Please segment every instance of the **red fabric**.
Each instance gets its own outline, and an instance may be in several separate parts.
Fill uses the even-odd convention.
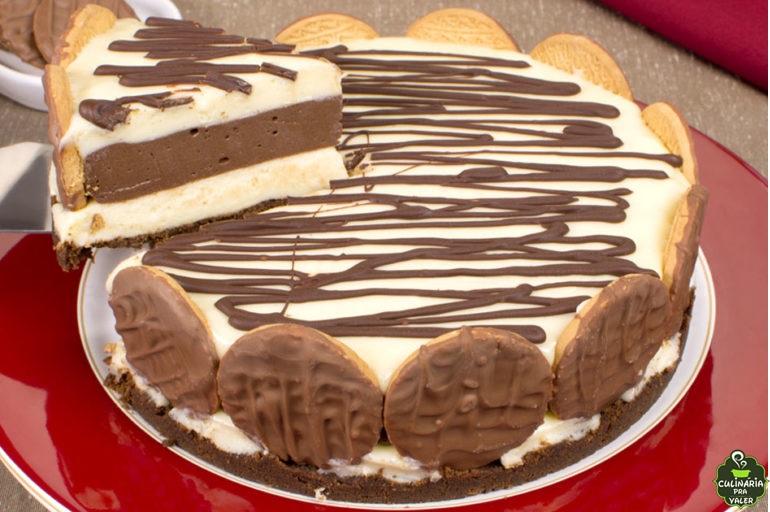
[[[768,44],[767,31],[768,5],[765,0],[600,0],[605,4],[631,19],[638,22],[668,39],[689,49],[698,55],[738,75],[760,88],[767,90],[768,78]]]

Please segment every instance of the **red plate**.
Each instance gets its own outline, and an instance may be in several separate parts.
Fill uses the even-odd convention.
[[[83,511],[114,509],[143,511],[163,509],[244,511],[285,508],[293,510],[326,510],[323,506],[292,501],[239,485],[211,473],[175,455],[148,436],[115,406],[93,374],[79,339],[75,309],[80,272],[63,273],[57,266],[48,235],[31,235],[22,239],[0,262],[0,323],[4,332],[0,371],[0,457],[32,493],[50,507]],[[767,467],[768,403],[767,185],[764,179],[730,152],[697,131],[694,136],[704,184],[712,191],[702,244],[713,275],[718,310],[711,351],[690,391],[668,417],[627,449],[590,470],[533,492],[498,501],[460,508],[469,511],[489,511],[502,509],[592,511],[606,509],[608,503],[628,503],[635,510],[724,510],[725,504],[715,491],[716,468],[737,448]]]

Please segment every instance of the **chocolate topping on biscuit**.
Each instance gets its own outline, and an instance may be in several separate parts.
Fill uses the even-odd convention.
[[[0,0],[0,48],[5,48],[16,55],[25,62],[39,68],[44,66],[45,60],[36,46],[33,33],[33,17],[40,0]]]
[[[174,282],[159,270],[143,266],[134,266],[122,270],[115,276],[109,301],[116,319],[115,328],[122,337],[126,348],[128,362],[162,392],[174,407],[188,408],[194,411],[212,414],[218,407],[215,382],[217,358],[208,328],[199,311]]]
[[[34,14],[33,26],[35,43],[47,62],[53,62],[57,44],[62,35],[66,32],[71,15],[87,4],[95,4],[110,9],[118,18],[137,17],[132,8],[122,0],[41,0]]]
[[[539,350],[519,335],[495,328],[464,328],[439,338],[423,346],[403,364],[387,390],[384,409],[384,423],[390,441],[402,455],[411,457],[430,467],[447,466],[459,469],[469,469],[487,464],[521,443],[542,423],[551,394],[552,376],[550,365]]]
[[[236,341],[222,358],[218,376],[219,390],[224,411],[231,416],[236,426],[259,439],[271,453],[282,459],[328,467],[331,460],[357,463],[379,441],[382,425],[382,394],[377,384],[363,363],[349,349],[318,331],[292,324],[275,324],[250,331]]]
[[[611,283],[581,309],[557,342],[555,364],[555,385],[551,408],[560,418],[587,417],[597,413],[617,399],[624,392],[639,382],[647,365],[659,348],[665,336],[666,325],[671,309],[667,290],[661,279],[642,274],[625,276]]]

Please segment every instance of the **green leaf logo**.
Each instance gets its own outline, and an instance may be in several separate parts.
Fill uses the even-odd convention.
[[[717,469],[715,481],[717,495],[724,499],[728,506],[742,508],[755,505],[761,497],[765,495],[768,481],[765,468],[757,462],[756,457],[746,456],[742,450],[734,450]]]

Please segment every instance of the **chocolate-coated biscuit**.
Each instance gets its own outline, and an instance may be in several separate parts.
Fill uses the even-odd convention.
[[[397,371],[385,392],[384,423],[389,440],[401,454],[415,459],[429,467],[449,466],[458,469],[479,467],[497,459],[504,453],[523,442],[543,421],[552,389],[552,373],[549,363],[537,347],[516,333],[500,329],[483,327],[466,328],[439,337],[420,348]]]
[[[215,378],[218,359],[209,329],[200,310],[174,280],[162,271],[146,266],[130,266],[118,272],[113,281],[109,302],[116,319],[115,328],[122,338],[126,348],[126,355],[128,362],[162,392],[174,407],[191,409],[196,412],[212,414],[219,407]]]
[[[555,357],[555,372],[554,395],[550,405],[552,411],[561,419],[592,416],[616,400],[624,392],[639,382],[647,365],[658,350],[664,338],[671,309],[667,288],[659,278],[645,274],[634,274],[622,277],[609,284],[581,308],[557,341]]]
[[[36,67],[42,68],[46,62],[35,44],[33,33],[33,16],[40,0],[0,0],[0,48],[4,48],[18,56],[22,60]]]
[[[706,205],[708,201],[708,190],[698,183],[690,187],[680,203],[675,216],[665,250],[662,274],[662,280],[668,288],[672,306],[672,313],[666,335],[670,337],[680,330],[685,310],[689,307],[691,301],[690,288],[690,281],[698,255],[700,235],[705,215]]]
[[[273,324],[260,327],[246,333],[234,343],[222,357],[218,377],[218,385],[223,409],[240,429],[256,438],[274,455],[284,460],[313,464],[318,467],[329,467],[331,460],[356,463],[373,448],[380,438],[382,427],[382,395],[373,372],[346,346],[319,331],[294,324]]]
[[[81,8],[88,4],[95,4],[109,9],[119,18],[131,17],[136,18],[136,14],[130,6],[122,0],[41,0],[35,11],[32,25],[36,46],[47,62],[52,62],[59,39],[66,32],[71,15]]]

